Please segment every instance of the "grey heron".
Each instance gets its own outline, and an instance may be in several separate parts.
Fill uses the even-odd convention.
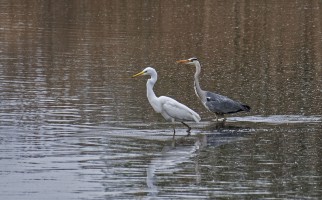
[[[216,120],[218,123],[218,117],[223,117],[225,122],[226,119],[223,114],[227,114],[236,113],[242,111],[244,111],[249,112],[251,108],[247,105],[231,99],[225,96],[215,93],[207,91],[205,91],[200,88],[199,77],[199,76],[201,72],[201,67],[200,63],[196,57],[193,57],[188,59],[182,60],[178,60],[177,63],[181,63],[191,65],[196,67],[196,71],[194,77],[194,87],[196,95],[197,95],[205,107],[216,115]]]
[[[199,115],[194,111],[186,106],[171,98],[166,96],[162,96],[158,97],[154,94],[153,88],[157,80],[157,73],[155,69],[151,67],[147,67],[142,71],[132,76],[132,78],[143,75],[150,75],[151,77],[147,82],[146,86],[147,88],[147,97],[149,102],[155,111],[156,112],[161,114],[167,121],[171,121],[173,124],[173,128],[174,132],[173,137],[175,137],[175,121],[179,121],[189,129],[187,131],[189,136],[191,128],[191,127],[184,122],[185,121],[192,121],[199,122],[201,119]]]

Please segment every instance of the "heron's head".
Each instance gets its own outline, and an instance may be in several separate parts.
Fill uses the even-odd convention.
[[[197,58],[195,57],[193,57],[188,59],[182,60],[175,61],[177,62],[175,63],[182,64],[195,65],[196,62],[199,62]]]
[[[132,78],[139,76],[146,75],[150,75],[151,77],[152,74],[156,74],[156,70],[155,69],[151,67],[148,67],[146,68],[142,71],[132,76]]]

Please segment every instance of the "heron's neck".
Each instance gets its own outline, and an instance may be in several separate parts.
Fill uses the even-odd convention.
[[[159,108],[158,103],[158,98],[155,94],[153,90],[154,84],[156,83],[157,79],[157,74],[152,74],[150,79],[148,79],[147,84],[147,97],[150,103],[156,112],[160,112],[158,108]]]
[[[202,96],[202,92],[203,92],[201,88],[200,87],[199,78],[201,70],[201,66],[199,62],[198,61],[195,65],[196,67],[196,71],[194,77],[194,85],[195,91],[198,97],[199,95],[200,99]]]

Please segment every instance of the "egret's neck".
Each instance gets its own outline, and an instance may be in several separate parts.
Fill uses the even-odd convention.
[[[147,84],[147,96],[150,101],[150,98],[156,98],[156,96],[153,90],[154,84],[155,84],[157,80],[157,76],[152,76],[150,77],[152,78],[148,79]]]
[[[202,92],[203,92],[200,87],[199,78],[201,70],[201,66],[199,62],[197,62],[195,63],[196,69],[196,71],[194,77],[194,86],[196,94],[200,99],[202,96]]]
[[[161,107],[159,106],[158,105],[158,98],[155,94],[153,90],[154,84],[156,83],[157,79],[157,74],[152,74],[150,79],[148,79],[146,86],[147,84],[147,97],[150,103],[156,112],[161,112],[159,108]]]

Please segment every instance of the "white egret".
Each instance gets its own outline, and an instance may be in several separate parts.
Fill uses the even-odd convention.
[[[216,117],[216,121],[218,122],[218,117],[224,117],[224,122],[226,119],[223,114],[227,114],[236,113],[242,111],[244,111],[249,112],[251,108],[247,105],[233,100],[225,96],[211,92],[202,90],[200,87],[199,81],[199,77],[201,70],[201,66],[197,58],[193,57],[185,60],[179,60],[175,62],[180,63],[191,65],[196,67],[196,71],[194,77],[194,87],[196,95],[197,95],[205,107],[210,111],[215,113]]]
[[[135,77],[143,75],[150,75],[151,77],[147,82],[146,87],[147,85],[147,97],[149,101],[149,102],[155,111],[156,112],[161,114],[167,121],[171,121],[173,124],[173,128],[174,132],[173,137],[175,137],[175,121],[179,121],[189,129],[187,131],[189,136],[191,128],[191,127],[185,123],[183,122],[186,121],[192,121],[199,122],[201,119],[199,115],[194,111],[186,106],[171,98],[166,96],[162,96],[158,97],[154,94],[153,87],[157,80],[157,73],[155,69],[151,67],[147,67],[142,71],[132,76],[132,78]]]

